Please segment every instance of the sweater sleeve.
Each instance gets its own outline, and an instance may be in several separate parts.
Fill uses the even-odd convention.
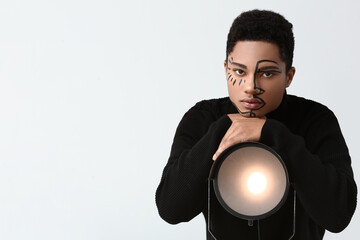
[[[288,169],[291,183],[296,191],[299,200],[310,217],[319,225],[332,232],[340,232],[348,225],[356,208],[357,188],[353,176],[350,157],[338,123],[336,118],[330,110],[320,114],[313,118],[304,136],[300,136],[293,134],[282,122],[272,119],[268,119],[263,127],[260,141],[275,149],[283,158]]]
[[[156,203],[160,216],[169,223],[174,224],[189,221],[200,213],[203,209],[205,205],[204,200],[204,196],[206,188],[206,184],[213,161],[212,156],[215,152],[222,138],[231,124],[231,120],[225,115],[217,120],[212,116],[210,112],[195,106],[186,113],[177,128],[168,162],[164,169],[161,181],[156,192]]]

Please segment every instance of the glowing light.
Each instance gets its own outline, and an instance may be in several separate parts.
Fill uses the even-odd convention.
[[[267,181],[265,177],[262,173],[258,172],[253,172],[248,179],[248,188],[250,192],[254,194],[258,194],[262,193],[265,189],[267,185]]]

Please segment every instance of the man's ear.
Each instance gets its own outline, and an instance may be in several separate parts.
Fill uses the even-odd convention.
[[[224,64],[225,75],[227,72],[227,61],[225,59]]]
[[[296,71],[295,67],[290,67],[292,68],[288,71],[287,75],[286,84],[286,88],[289,87],[292,81]]]

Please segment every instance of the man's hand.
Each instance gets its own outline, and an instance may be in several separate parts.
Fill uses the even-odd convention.
[[[224,150],[233,145],[241,142],[252,141],[258,142],[260,139],[262,128],[265,124],[266,118],[248,118],[244,117],[240,114],[228,114],[228,117],[232,120],[232,124],[224,136],[217,150],[213,156],[214,162],[217,158]]]

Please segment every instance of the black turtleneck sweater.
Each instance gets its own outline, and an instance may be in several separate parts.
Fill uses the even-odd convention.
[[[293,239],[310,240],[323,238],[325,229],[332,232],[340,232],[348,225],[355,210],[356,204],[357,190],[353,175],[349,153],[337,120],[333,113],[326,107],[316,102],[285,94],[284,98],[279,108],[267,115],[266,121],[261,133],[260,141],[274,149],[283,159],[288,170],[292,189],[296,190],[297,194],[296,215],[296,232]],[[211,188],[211,222],[207,221],[207,181],[211,167],[213,163],[212,157],[217,149],[222,138],[232,123],[226,114],[237,113],[236,109],[228,98],[205,100],[198,103],[187,112],[182,119],[176,131],[169,159],[164,169],[161,181],[156,192],[156,202],[160,216],[169,223],[174,224],[189,221],[202,212],[207,223],[218,240],[237,239],[242,240],[257,239],[258,233],[258,223],[262,240],[277,240],[288,239],[292,233],[293,215],[293,196],[291,190],[285,203],[276,213],[265,219],[254,222],[254,226],[250,227],[247,221],[235,217],[222,208]],[[213,239],[208,232],[207,239]]]

